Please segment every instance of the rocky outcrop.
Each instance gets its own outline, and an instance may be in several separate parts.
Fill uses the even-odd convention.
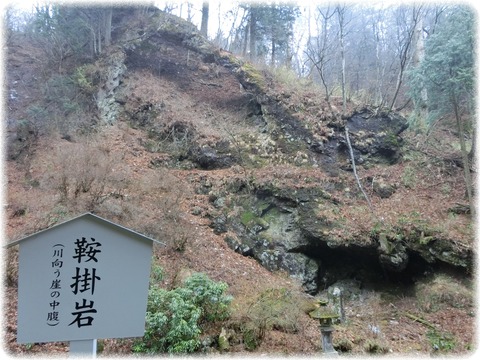
[[[204,170],[226,169],[240,163],[243,170],[274,164],[281,164],[318,171],[339,181],[332,186],[344,190],[342,174],[350,175],[352,168],[345,130],[349,132],[355,163],[366,168],[379,165],[388,166],[397,163],[402,157],[402,133],[408,126],[407,120],[398,114],[365,107],[345,114],[323,112],[310,123],[303,121],[307,105],[288,104],[290,95],[271,92],[272,79],[268,75],[229,53],[216,48],[199,34],[192,24],[160,11],[152,11],[145,20],[134,27],[125,26],[115,34],[120,50],[112,52],[107,61],[107,80],[98,95],[97,103],[105,122],[113,122],[121,109],[131,125],[146,130],[149,135],[148,147],[166,152],[177,167],[180,161],[184,169],[194,167]],[[354,219],[344,219],[340,214],[343,205],[319,184],[277,185],[274,180],[269,183],[246,177],[219,190],[202,183],[200,193],[207,195],[218,212],[211,216],[211,226],[216,235],[224,235],[228,245],[238,253],[254,258],[270,271],[282,271],[299,280],[305,291],[312,294],[338,281],[388,275],[410,276],[429,264],[440,263],[467,269],[472,266],[472,250],[461,248],[424,226],[404,228],[401,224],[384,226],[380,221],[371,229],[357,229]],[[250,129],[243,134],[204,136],[199,120],[174,117],[171,111],[178,104],[158,99],[146,99],[132,95],[122,87],[122,77],[130,71],[136,74],[148,73],[151,77],[173,85],[180,91],[195,91],[196,103],[209,102],[209,106],[219,106],[212,99],[222,97],[222,105],[233,111],[240,109]],[[396,193],[398,187],[379,176],[368,178],[372,193],[382,199],[388,199]],[[207,76],[213,68],[222,73],[222,78]],[[228,88],[236,88],[235,99],[225,92]],[[320,106],[310,99],[311,107]],[[216,92],[204,97],[207,90]],[[353,193],[348,201],[356,202]],[[195,209],[195,214],[202,214],[201,210]]]
[[[222,153],[220,147],[217,148],[213,148],[209,146],[197,146],[190,151],[189,156],[192,161],[198,165],[202,169],[209,170],[227,168],[233,165],[236,161],[235,157],[231,153],[227,152]]]
[[[317,279],[319,268],[319,264],[317,260],[306,255],[302,251],[308,245],[308,241],[302,234],[301,228],[297,225],[299,214],[299,203],[281,201],[274,196],[263,193],[260,198],[245,198],[241,208],[241,213],[234,217],[229,217],[227,221],[228,227],[232,228],[237,236],[227,236],[226,241],[231,248],[244,255],[254,257],[265,267],[271,271],[286,271],[290,276],[299,280],[306,292],[315,293],[317,289]]]
[[[388,112],[375,111],[365,108],[356,112],[348,118],[345,126],[348,127],[355,156],[358,157],[358,163],[369,161],[376,163],[381,162],[392,164],[398,161],[400,157],[403,140],[400,135],[404,131],[408,128],[408,123],[406,119],[396,113]]]
[[[245,256],[251,256],[270,271],[285,271],[293,278],[298,279],[306,292],[313,294],[337,281],[352,279],[359,281],[382,280],[385,276],[410,281],[431,266],[449,266],[470,272],[473,265],[473,255],[470,249],[460,247],[452,242],[432,235],[427,236],[428,229],[424,224],[422,230],[414,231],[408,230],[408,234],[400,227],[377,233],[373,230],[367,233],[354,235],[340,239],[337,234],[339,229],[346,226],[340,222],[317,214],[317,208],[330,206],[336,209],[335,201],[324,191],[318,188],[299,189],[287,188],[275,188],[271,186],[257,188],[254,195],[241,195],[235,197],[234,212],[230,212],[223,206],[223,215],[214,219],[212,225],[218,234],[230,232],[224,239],[232,249]]]
[[[117,100],[116,95],[117,90],[121,84],[122,78],[127,68],[124,63],[126,56],[122,50],[117,49],[116,51],[112,51],[109,55],[102,60],[106,62],[102,67],[105,72],[103,86],[98,91],[96,97],[96,101],[99,112],[100,119],[103,124],[113,124],[117,119],[118,114],[122,110],[121,106],[122,102]]]

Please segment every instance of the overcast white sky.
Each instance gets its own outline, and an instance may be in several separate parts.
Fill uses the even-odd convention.
[[[222,29],[224,37],[228,36],[228,33],[232,27],[233,16],[228,16],[228,11],[236,7],[239,3],[250,2],[269,2],[269,0],[260,1],[256,0],[208,0],[210,5],[209,8],[209,17],[208,38],[213,39],[217,33],[218,29]],[[166,5],[175,7],[172,13],[185,19],[187,18],[187,3],[192,4],[191,12],[192,22],[200,29],[202,5],[204,0],[151,0],[155,5],[163,11]],[[300,6],[300,11],[306,15],[295,23],[294,35],[294,44],[302,43],[306,41],[307,26],[306,22],[309,6],[313,15],[315,6],[322,4],[327,4],[329,1],[311,0],[293,0],[292,2]],[[373,7],[385,7],[393,5],[414,3],[416,1],[410,0],[383,0],[361,1],[343,0],[342,3],[355,3]],[[147,3],[150,0],[92,0],[88,1],[70,0],[64,0],[60,3],[81,4],[79,3],[96,5],[94,4]],[[2,8],[8,4],[12,4],[32,12],[33,4],[48,2],[48,0],[34,0],[16,1],[8,0],[3,2]],[[468,0],[459,1],[437,0],[416,0],[425,3],[460,3],[469,4],[477,10],[477,17],[479,8],[478,1]],[[312,17],[311,29],[312,33],[316,33],[316,25]],[[241,11],[235,25],[238,26],[241,19]],[[340,1],[330,1],[331,3],[337,3]]]

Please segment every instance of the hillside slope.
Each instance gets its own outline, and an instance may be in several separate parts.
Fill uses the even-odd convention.
[[[339,103],[329,107],[313,87],[288,83],[210,44],[187,22],[157,10],[142,14],[119,8],[115,14],[117,26],[112,38],[115,43],[104,55],[89,65],[70,69],[72,74],[82,74],[84,82],[77,82],[81,93],[90,95],[81,115],[70,115],[60,124],[40,125],[31,119],[44,104],[38,58],[47,62],[40,49],[26,39],[16,39],[9,48],[7,69],[10,98],[7,160],[5,164],[8,197],[6,229],[7,240],[17,239],[88,211],[168,243],[166,248],[155,248],[155,260],[167,273],[162,285],[171,289],[192,272],[203,272],[216,281],[225,281],[234,299],[232,319],[206,332],[216,338],[223,327],[232,330],[230,352],[247,351],[241,329],[252,305],[269,289],[286,289],[308,308],[313,296],[326,297],[328,288],[342,287],[348,295],[346,301],[347,323],[339,325],[334,336],[338,350],[355,354],[369,352],[427,353],[433,351],[471,351],[474,318],[472,280],[474,240],[471,215],[459,212],[457,204],[464,202],[462,171],[457,162],[458,151],[448,143],[454,138],[440,127],[428,138],[408,132],[406,118],[350,102],[344,115],[339,114]],[[303,305],[295,313],[296,331],[271,326],[254,352],[312,354],[320,350],[320,335],[315,321],[302,311]],[[22,346],[15,345],[16,248],[7,253],[8,309],[7,348],[16,353],[65,351],[65,344]],[[353,175],[345,129],[348,128],[359,176],[371,203],[371,209],[360,191]],[[131,353],[130,342],[104,341],[104,354]],[[410,313],[435,325],[433,330],[405,315]],[[372,325],[382,330],[373,334]]]

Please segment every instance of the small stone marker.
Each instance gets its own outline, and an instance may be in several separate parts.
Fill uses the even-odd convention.
[[[143,336],[145,328],[145,319],[151,262],[153,240],[131,230],[108,221],[90,213],[83,215],[12,243],[6,246],[19,245],[18,311],[17,342],[24,343],[70,341],[70,353],[95,353],[97,338],[119,338]]]
[[[346,319],[345,316],[345,312],[343,298],[343,291],[338,287],[334,287],[334,288],[331,294],[333,302],[333,306],[335,310],[339,315],[341,324],[342,323],[344,323]]]

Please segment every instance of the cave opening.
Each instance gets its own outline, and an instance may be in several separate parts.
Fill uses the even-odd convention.
[[[446,272],[455,274],[465,276],[466,272],[463,268],[459,268],[439,261],[432,263],[428,262],[418,254],[412,251],[408,251],[409,260],[407,266],[402,271],[396,272],[389,270],[382,265],[379,259],[379,255],[376,247],[363,247],[356,245],[333,247],[328,246],[325,242],[322,242],[303,250],[303,253],[310,258],[315,259],[319,265],[317,280],[318,290],[320,292],[340,281],[347,280],[352,280],[359,284],[361,288],[381,289],[393,286],[408,287],[412,286],[420,280],[436,272]]]

